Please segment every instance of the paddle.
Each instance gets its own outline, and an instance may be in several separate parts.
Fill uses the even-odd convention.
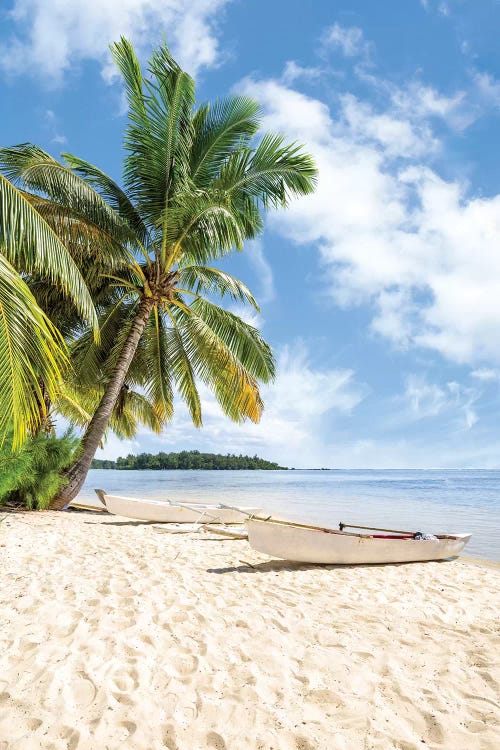
[[[345,528],[351,528],[367,530],[385,532],[401,534],[408,535],[412,535],[416,532],[410,531],[406,531],[391,529],[382,528],[374,527],[369,527],[356,525],[346,524],[339,522],[339,528],[341,531]]]

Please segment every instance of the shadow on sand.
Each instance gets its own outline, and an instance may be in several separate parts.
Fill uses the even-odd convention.
[[[220,574],[231,573],[276,573],[280,571],[298,571],[314,569],[314,568],[336,570],[347,570],[357,568],[373,568],[396,567],[411,565],[426,562],[446,563],[458,559],[458,557],[447,558],[447,559],[431,561],[421,561],[394,563],[358,564],[321,564],[294,562],[285,560],[271,560],[255,564],[241,560],[242,565],[219,568],[206,569],[208,573]]]

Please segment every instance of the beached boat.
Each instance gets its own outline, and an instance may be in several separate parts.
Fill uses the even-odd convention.
[[[260,509],[251,507],[233,508],[221,508],[217,504],[189,503],[176,502],[167,500],[143,499],[111,495],[101,490],[96,490],[96,494],[109,512],[113,514],[133,519],[166,523],[242,523],[244,519],[243,514],[250,514],[259,513]]]
[[[438,534],[429,539],[420,538],[418,533],[350,526],[348,528],[362,528],[366,533],[345,532],[346,525],[340,524],[340,530],[329,529],[272,519],[249,518],[246,522],[249,543],[256,550],[278,558],[300,562],[326,564],[375,564],[438,560],[453,557],[459,554],[470,539],[471,534]]]

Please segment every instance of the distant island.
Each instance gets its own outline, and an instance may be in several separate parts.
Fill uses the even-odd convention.
[[[224,455],[220,454],[204,453],[197,451],[184,451],[177,453],[167,453],[161,452],[157,454],[142,453],[137,455],[130,454],[126,457],[118,457],[116,461],[101,459],[94,459],[92,463],[92,469],[145,470],[185,469],[210,470],[282,470],[288,468],[255,456],[247,456],[231,454]]]

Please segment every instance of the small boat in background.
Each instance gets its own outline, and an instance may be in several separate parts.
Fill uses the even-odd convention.
[[[250,545],[256,550],[277,558],[298,562],[322,564],[372,564],[395,563],[438,560],[454,557],[460,553],[470,539],[471,534],[444,534],[430,535],[417,532],[404,532],[387,529],[377,529],[366,527],[339,525],[339,530],[318,527],[274,519],[248,518],[246,524]],[[369,533],[356,533],[344,531],[345,527],[365,530]]]
[[[185,503],[166,500],[144,499],[111,495],[102,490],[95,490],[100,500],[110,513],[132,519],[165,523],[197,523],[202,524],[243,523],[243,515],[251,515],[259,513],[260,509],[252,507],[243,507],[221,508],[216,504],[194,503]]]

